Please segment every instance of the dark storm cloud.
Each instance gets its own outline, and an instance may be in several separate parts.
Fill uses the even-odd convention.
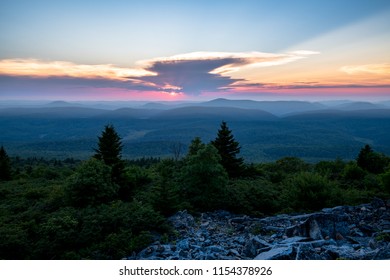
[[[233,79],[229,77],[211,73],[214,70],[223,66],[235,63],[237,59],[229,58],[223,59],[195,60],[160,61],[156,62],[151,66],[146,69],[157,74],[156,76],[149,76],[138,78],[141,81],[151,83],[155,85],[157,90],[182,92],[189,95],[199,95],[203,92],[207,91],[211,92],[220,90],[231,85],[235,82],[240,81],[239,79]]]

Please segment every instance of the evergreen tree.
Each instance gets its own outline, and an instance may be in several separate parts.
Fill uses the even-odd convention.
[[[220,157],[216,149],[213,145],[209,144],[203,147],[194,155],[188,156],[186,164],[182,170],[182,193],[196,210],[205,211],[214,210],[223,206],[221,202],[224,200],[225,193],[228,176],[226,171],[220,163]]]
[[[358,155],[357,160],[357,165],[363,169],[375,174],[379,174],[384,172],[385,168],[389,163],[389,158],[382,154],[373,151],[373,149],[368,144],[363,148],[361,149]]]
[[[220,162],[227,172],[230,177],[237,177],[240,175],[243,168],[243,160],[241,157],[237,157],[240,151],[239,143],[235,140],[231,130],[228,127],[225,121],[223,121],[218,132],[217,136],[215,140],[211,142],[217,149],[220,156],[222,157]]]
[[[1,146],[0,151],[0,181],[4,181],[12,179],[11,178],[11,167],[10,160],[3,146]]]
[[[120,136],[117,133],[112,125],[106,125],[102,134],[98,139],[99,140],[97,149],[94,149],[96,153],[94,156],[96,159],[103,160],[105,164],[111,166],[115,164],[121,160],[121,152],[123,147]]]
[[[104,163],[112,168],[112,178],[115,183],[121,184],[123,179],[124,162],[121,158],[121,154],[123,146],[121,142],[121,138],[117,133],[112,125],[106,125],[102,134],[98,139],[98,147],[95,151],[94,159],[95,158],[104,162]]]
[[[196,155],[198,151],[202,148],[204,148],[205,145],[200,138],[201,137],[195,137],[191,142],[189,148],[188,147],[188,152],[187,156],[191,156]]]

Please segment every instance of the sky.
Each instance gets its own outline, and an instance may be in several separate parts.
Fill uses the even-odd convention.
[[[49,1],[39,0],[0,0],[0,100],[133,100],[158,101],[181,100],[208,100],[216,98],[270,100],[314,100],[347,99],[375,101],[390,100],[390,0],[321,0],[317,1],[287,0],[205,0],[188,1],[136,0],[84,0]]]

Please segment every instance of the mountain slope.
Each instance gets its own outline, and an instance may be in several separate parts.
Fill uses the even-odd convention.
[[[212,107],[192,106],[190,107],[185,107],[168,110],[162,112],[151,118],[163,119],[167,120],[168,119],[216,119],[229,121],[234,120],[274,120],[277,118],[272,114],[262,110],[249,109],[245,109],[230,107]]]

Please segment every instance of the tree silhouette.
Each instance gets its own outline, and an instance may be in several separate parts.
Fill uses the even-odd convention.
[[[183,185],[182,190],[184,196],[197,210],[204,211],[214,210],[221,206],[220,204],[223,199],[226,185],[228,180],[228,176],[226,171],[220,163],[220,157],[216,148],[212,144],[207,144],[198,150],[196,154],[187,156],[187,161],[181,172]]]
[[[382,154],[373,151],[373,150],[368,144],[363,148],[361,149],[358,155],[357,160],[357,165],[363,169],[375,174],[379,174],[384,172],[385,168],[388,164],[389,162],[389,158]]]
[[[121,158],[121,154],[123,146],[121,142],[121,138],[117,133],[112,125],[106,125],[102,134],[98,139],[98,148],[94,149],[95,153],[94,158],[103,161],[104,163],[112,168],[112,178],[114,182],[120,184],[123,178],[123,174],[124,164]]]
[[[3,146],[1,146],[0,151],[0,181],[4,181],[12,179],[11,178],[11,167],[10,160]]]
[[[197,153],[200,149],[205,147],[205,145],[202,141],[200,137],[195,137],[191,142],[188,148],[188,155],[186,156],[192,156],[197,154]]]
[[[211,142],[216,148],[218,152],[221,157],[221,161],[220,162],[227,172],[230,177],[237,177],[240,175],[243,168],[243,160],[241,157],[237,157],[240,151],[239,143],[235,140],[231,130],[228,127],[225,121],[222,121],[221,125],[215,140]]]
[[[94,156],[96,159],[103,160],[105,164],[112,166],[121,160],[121,152],[123,147],[122,145],[120,136],[117,133],[112,125],[106,125],[103,132],[101,136],[98,137],[99,142],[98,143],[98,148],[94,149],[96,153]]]

